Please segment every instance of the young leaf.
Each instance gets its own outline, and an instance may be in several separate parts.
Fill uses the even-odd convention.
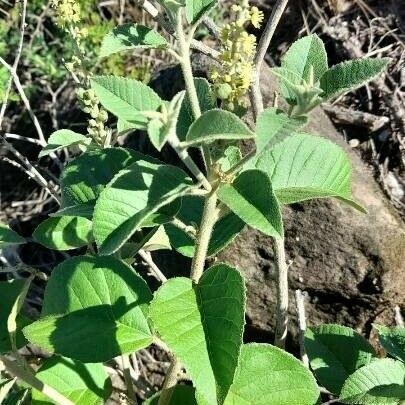
[[[222,402],[232,382],[237,364],[242,337],[244,321],[245,289],[243,278],[238,271],[224,264],[218,264],[207,270],[201,278],[198,284],[194,285],[190,279],[184,278],[175,278],[168,281],[156,292],[150,307],[150,315],[155,329],[161,338],[171,349],[185,367],[192,380],[195,387],[206,403],[215,404]]]
[[[141,113],[147,111],[157,111],[162,102],[159,96],[149,87],[140,81],[113,76],[96,76],[91,79],[91,85],[104,108],[114,114],[119,118],[135,124],[140,127],[145,128],[149,120]]]
[[[340,399],[348,404],[362,404],[369,405],[378,404],[391,405],[402,404],[405,399],[405,365],[401,362],[390,359],[378,359],[363,367],[357,370],[351,375],[347,379],[340,393]]]
[[[282,67],[298,75],[302,79],[308,82],[312,79],[309,75],[313,74],[313,81],[315,82],[319,81],[322,76],[328,69],[327,55],[323,41],[315,34],[313,34],[302,38],[293,43],[282,59],[281,64]]]
[[[216,99],[212,91],[211,91],[209,82],[203,78],[194,78],[194,84],[196,88],[197,95],[199,102],[201,110],[203,113],[215,108],[216,106]],[[178,119],[177,126],[177,135],[180,141],[185,141],[189,128],[192,124],[194,122],[194,118],[190,101],[188,95],[186,94],[181,107]]]
[[[51,217],[41,223],[35,230],[32,236],[35,241],[50,249],[59,250],[69,250],[85,246],[93,241],[94,239],[92,235],[92,222],[86,218],[70,216],[64,216],[60,217]]]
[[[276,347],[266,344],[246,344],[242,346],[238,364],[233,383],[223,405],[267,405],[271,404],[284,405],[317,405],[320,394],[315,380],[310,371],[298,360],[286,352]]]
[[[405,328],[401,327],[396,327],[390,328],[380,325],[373,324],[376,329],[377,329],[380,343],[389,354],[405,363]]]
[[[231,212],[219,220],[215,225],[209,244],[208,252],[208,256],[212,256],[216,254],[231,242],[243,228],[245,223],[237,216]],[[192,226],[201,222],[204,203],[204,199],[199,196],[185,196],[180,210],[175,217],[180,220],[188,226]],[[171,244],[178,252],[187,257],[193,257],[195,250],[195,239],[192,238],[185,232],[172,224],[168,223],[164,225]]]
[[[276,145],[272,150],[264,152],[256,164],[257,168],[264,171],[270,176],[274,192],[281,204],[290,204],[316,198],[335,197],[364,212],[363,208],[353,201],[351,194],[351,167],[349,159],[343,150],[338,146],[326,139],[306,134],[295,134]]]
[[[310,361],[311,367],[320,383],[335,395],[339,395],[341,389],[345,381],[353,372],[361,367],[370,363],[375,355],[374,350],[367,340],[350,328],[338,325],[331,324],[307,329],[305,336],[305,348]]]
[[[8,325],[9,316],[18,298],[26,285],[26,281],[22,279],[18,279],[10,282],[2,281],[0,283],[0,295],[1,299],[0,312],[0,352],[4,352],[11,350],[11,346]],[[16,317],[17,328],[16,343],[18,348],[22,347],[26,342],[23,335],[18,331],[29,323],[30,320],[19,314]]]
[[[200,19],[212,8],[217,4],[217,0],[186,0],[186,13],[187,21],[191,24],[195,23]]]
[[[168,405],[179,405],[183,404],[188,405],[198,405],[195,398],[195,390],[193,387],[184,385],[176,385],[168,390],[170,397],[170,401]],[[143,402],[143,405],[158,405],[160,396],[161,396],[161,392],[158,392],[150,398]]]
[[[350,90],[354,90],[362,86],[376,77],[384,71],[390,60],[387,58],[364,58],[362,59],[352,60],[338,64],[329,69],[322,77],[320,81],[320,85],[323,91],[322,97],[326,100],[327,99],[334,98]]]
[[[288,137],[300,127],[306,124],[307,120],[305,117],[295,118],[290,118],[283,112],[274,108],[267,109],[258,117],[256,129],[256,155],[259,155],[267,149],[268,150]]]
[[[51,134],[46,145],[39,154],[38,157],[40,158],[42,157],[69,146],[78,145],[88,145],[91,143],[91,139],[83,135],[67,129],[63,129],[55,131]]]
[[[139,160],[151,158],[129,149],[117,148],[109,148],[84,153],[67,164],[62,174],[61,181],[61,213],[57,215],[74,216],[84,216],[89,219],[92,219],[93,208],[100,193],[118,172],[132,163]]]
[[[254,138],[254,134],[241,119],[234,114],[228,111],[215,109],[206,112],[190,126],[189,130],[186,137],[186,142],[183,142],[184,146],[196,146],[210,143],[216,140],[233,140]]]
[[[4,224],[0,222],[0,249],[10,246],[17,245],[25,243],[25,239],[19,235],[7,225]]]
[[[150,48],[156,48],[163,49],[167,47],[167,41],[157,32],[152,29],[142,25],[134,23],[127,23],[116,27],[104,37],[99,54],[100,59],[116,53],[141,48],[147,49]]]
[[[122,170],[101,193],[94,210],[93,227],[93,232],[101,255],[107,255],[115,252],[127,241],[134,232],[142,226],[142,222],[162,207],[172,202],[188,192],[192,186],[192,182],[182,170],[174,166],[149,163],[145,161],[138,161],[126,169]]]
[[[254,228],[259,230],[269,236],[280,237],[283,233],[282,219],[278,202],[274,194],[270,180],[268,175],[262,171],[254,169],[242,172],[231,184],[225,184],[221,185],[218,191],[218,198],[247,224]]]
[[[58,392],[77,405],[103,405],[111,393],[111,383],[107,374],[102,364],[85,364],[78,361],[58,356],[53,356],[42,365],[36,375],[39,380],[58,391]],[[47,397],[39,391],[32,389],[32,405],[50,405],[54,403]]]
[[[153,296],[144,280],[127,265],[115,258],[108,257],[79,256],[67,260],[54,269],[46,287],[42,312],[42,318],[24,329],[24,333],[28,340],[46,350],[88,363],[107,361],[120,354],[130,353],[149,345],[152,339],[147,320],[147,305]]]
[[[278,80],[280,87],[281,93],[287,102],[291,105],[297,105],[297,98],[296,89],[303,84],[302,78],[297,74],[285,68],[281,67],[275,67],[270,69]]]

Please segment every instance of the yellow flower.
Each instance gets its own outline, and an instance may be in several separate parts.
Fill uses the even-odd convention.
[[[250,20],[252,24],[255,28],[260,28],[262,21],[263,23],[264,16],[263,12],[259,10],[256,6],[252,6],[250,10]]]
[[[80,22],[81,18],[81,12],[80,5],[74,0],[52,0],[52,5],[57,12],[57,22],[62,28],[69,24],[76,24]]]

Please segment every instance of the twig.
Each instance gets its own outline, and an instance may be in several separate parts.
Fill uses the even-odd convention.
[[[123,374],[127,390],[127,395],[132,404],[137,405],[137,401],[132,380],[131,371],[131,366],[130,362],[129,357],[128,355],[122,355],[121,357]]]
[[[173,225],[184,232],[191,238],[195,241],[197,232],[194,226],[188,225],[176,217],[172,219],[171,224]]]
[[[403,328],[404,326],[404,321],[402,316],[400,307],[397,304],[394,309],[395,316],[395,320],[397,325],[398,326]]]
[[[300,353],[302,361],[305,367],[309,368],[309,360],[305,350],[304,340],[306,328],[306,324],[305,301],[305,296],[299,288],[295,293],[296,303],[297,307],[298,321],[299,331],[299,335]]]
[[[156,278],[161,282],[163,283],[167,281],[166,277],[156,264],[154,262],[152,258],[150,253],[145,251],[146,250],[141,249],[138,253],[141,258],[143,259],[150,269],[155,277]]]
[[[170,402],[173,391],[168,390],[177,384],[178,376],[181,369],[181,363],[177,359],[173,358],[168,369],[159,400],[158,405],[165,405],[170,404]]]

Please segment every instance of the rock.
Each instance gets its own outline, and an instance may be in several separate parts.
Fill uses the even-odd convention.
[[[388,324],[394,324],[394,307],[399,304],[404,311],[405,299],[405,281],[403,274],[405,267],[405,226],[380,189],[367,166],[342,138],[326,115],[321,109],[315,109],[306,132],[318,133],[343,147],[351,159],[353,170],[353,194],[369,211],[368,215],[361,214],[335,200],[318,200],[287,207],[283,210],[285,222],[287,256],[292,262],[289,270],[290,292],[290,344],[296,342],[297,330],[294,291],[299,288],[307,292],[309,296],[306,306],[308,324],[337,323],[352,327],[366,335],[370,333],[373,321]],[[247,323],[246,339],[272,341],[275,319],[275,289],[272,240],[252,229],[246,228],[232,244],[218,256],[218,260],[227,262],[240,269],[246,275],[248,286]],[[267,106],[276,87],[267,68],[263,75],[262,87]]]

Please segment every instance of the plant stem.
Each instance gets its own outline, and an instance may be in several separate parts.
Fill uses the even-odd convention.
[[[277,297],[277,305],[276,310],[277,316],[276,320],[275,343],[276,346],[284,349],[287,334],[288,314],[289,299],[288,292],[289,291],[288,284],[288,266],[286,262],[284,236],[281,238],[274,238],[274,244],[277,274],[276,273],[277,289],[276,293]]]
[[[74,405],[74,403],[53,388],[44,383],[38,379],[32,374],[26,370],[20,367],[14,362],[10,360],[4,355],[0,355],[0,360],[4,365],[7,371],[12,375],[16,377],[30,386],[41,392],[50,399],[60,405]]]
[[[177,384],[177,376],[181,369],[181,363],[177,359],[173,357],[168,370],[163,386],[159,400],[158,405],[169,405],[173,392],[174,391],[168,390],[173,387]]]
[[[130,368],[131,368],[129,357],[128,355],[122,355],[121,358],[122,358],[123,374],[126,386],[128,399],[134,404],[137,405],[137,401],[136,396],[133,385]]]

